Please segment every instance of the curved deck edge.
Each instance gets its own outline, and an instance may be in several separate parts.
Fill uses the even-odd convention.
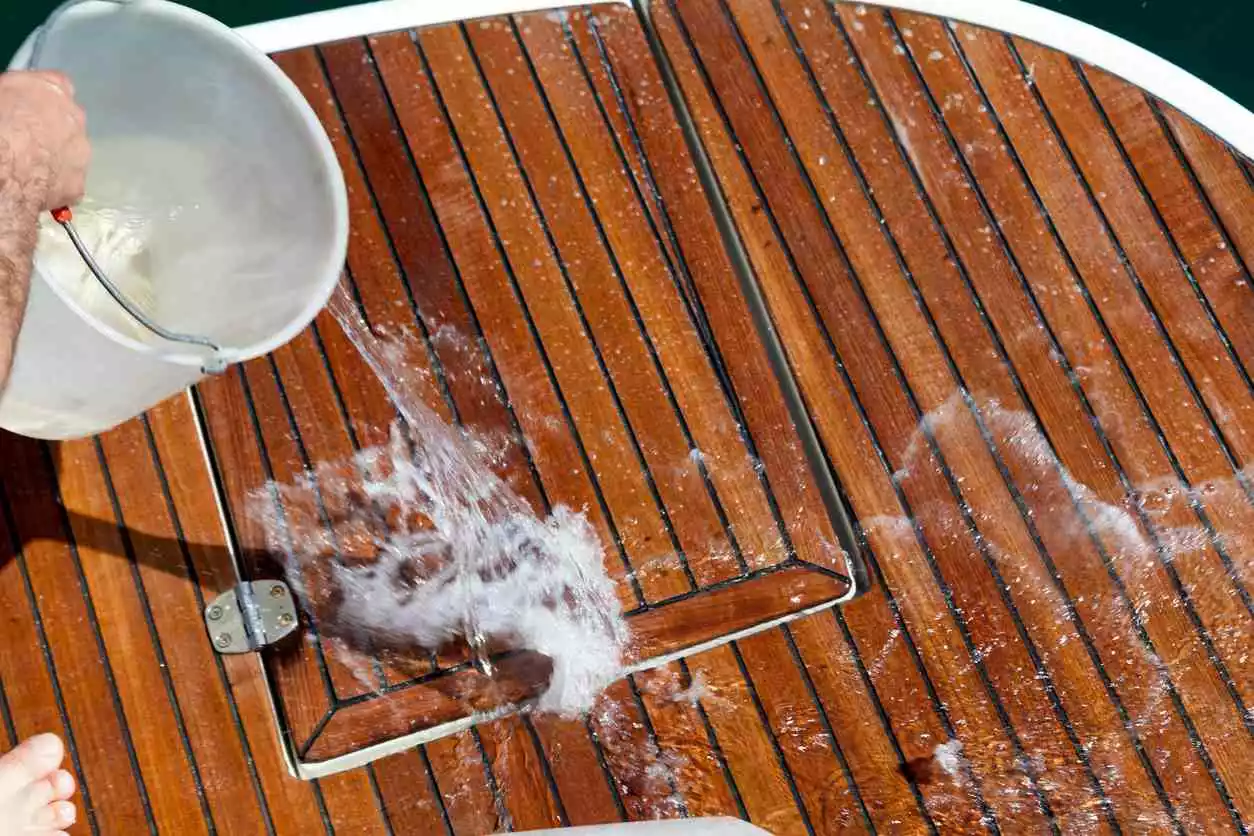
[[[1066,53],[1127,80],[1183,112],[1249,158],[1254,159],[1254,113],[1197,76],[1126,39],[1066,15],[1019,0],[883,0],[872,5],[935,15],[1017,35]],[[379,0],[239,27],[235,31],[263,52],[272,53],[346,38],[462,20],[551,9],[568,4],[551,0],[460,0],[456,3],[433,3],[428,0]],[[631,0],[605,0],[628,6]]]

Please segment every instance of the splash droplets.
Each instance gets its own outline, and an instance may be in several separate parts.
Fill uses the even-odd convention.
[[[441,420],[417,395],[428,385],[424,366],[409,359],[416,354],[415,340],[372,333],[342,290],[332,299],[331,311],[388,392],[400,416],[386,444],[359,452],[352,461],[323,465],[288,484],[271,484],[256,497],[274,552],[284,559],[291,583],[324,631],[363,648],[402,647],[436,652],[461,639],[483,656],[489,647],[542,654],[552,664],[548,685],[537,701],[537,709],[573,715],[590,709],[601,690],[620,675],[627,632],[613,584],[604,571],[602,546],[583,514],[559,505],[542,519],[494,472],[491,448]],[[319,509],[303,515],[283,512],[301,507]]]

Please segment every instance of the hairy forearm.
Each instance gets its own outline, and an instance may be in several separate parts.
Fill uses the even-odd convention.
[[[0,393],[4,388],[10,373],[15,347],[27,303],[33,255],[38,235],[38,222],[42,199],[47,190],[46,182],[39,182],[42,172],[32,171],[25,160],[19,160],[10,142],[0,136]]]

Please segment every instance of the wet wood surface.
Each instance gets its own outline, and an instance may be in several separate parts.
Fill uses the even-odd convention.
[[[397,406],[329,312],[292,343],[99,438],[53,445],[0,436],[1,712],[9,742],[43,729],[64,735],[83,791],[82,833],[477,833],[687,815],[742,816],[775,833],[1244,832],[1254,823],[1251,493],[1254,201],[1248,166],[1202,128],[1123,81],[1027,42],[918,15],[800,0],[658,0],[651,16],[824,454],[856,519],[875,584],[859,600],[620,680],[587,717],[509,716],[314,782],[289,776],[284,747],[315,763],[462,715],[476,672],[455,652],[436,659],[357,647],[310,622],[302,638],[263,658],[214,654],[200,612],[235,576],[281,577],[257,491],[386,442]],[[405,393],[492,443],[497,474],[538,513],[561,504],[584,510],[601,540],[636,637],[632,660],[654,658],[832,600],[845,590],[837,527],[827,515],[784,398],[637,14],[605,7],[379,35],[276,56],[326,125],[349,185],[352,237],[344,285],[375,339],[405,347]],[[289,527],[324,528],[349,561],[354,534],[325,509],[290,503]],[[512,699],[535,693],[534,668],[519,663]]]

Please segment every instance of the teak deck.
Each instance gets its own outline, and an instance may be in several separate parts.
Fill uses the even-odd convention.
[[[656,0],[648,24],[622,6],[474,22],[327,44],[275,56],[324,121],[346,174],[353,233],[343,287],[373,331],[413,346],[402,383],[444,417],[500,443],[501,476],[540,513],[559,504],[583,509],[601,537],[635,635],[633,662],[699,651],[620,681],[586,720],[519,714],[461,730],[479,675],[464,657],[371,653],[304,623],[304,637],[258,656],[217,656],[202,625],[204,603],[245,576],[278,577],[254,504],[258,488],[386,440],[395,405],[329,314],[275,355],[244,364],[98,439],[49,445],[3,435],[0,706],[10,742],[41,729],[61,732],[69,743],[87,811],[76,833],[469,833],[681,815],[741,815],[774,832],[1245,832],[1254,824],[1253,491],[1254,195],[1249,164],[1177,111],[1108,74],[1031,43],[925,16],[804,0]],[[285,757],[316,774],[377,755],[409,734],[451,732],[440,739],[310,782],[289,777]],[[846,553],[865,556],[872,582],[863,597],[836,609],[858,568]],[[706,643],[817,607],[823,611],[712,648]],[[667,90],[678,88],[700,143],[695,156]],[[537,687],[521,675],[501,690],[519,700]]]

